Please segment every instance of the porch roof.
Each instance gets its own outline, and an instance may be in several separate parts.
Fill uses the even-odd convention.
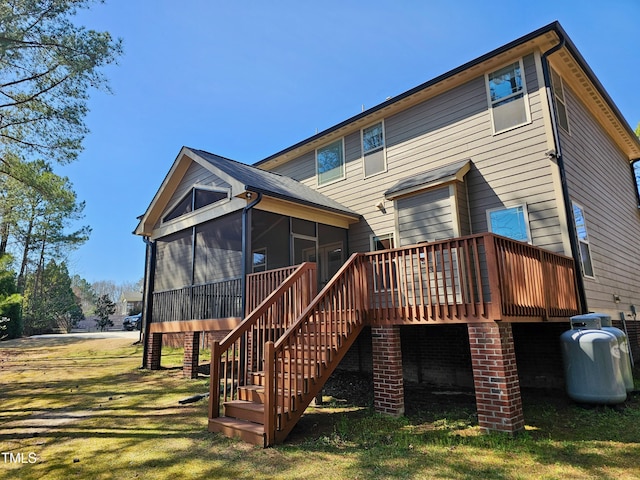
[[[361,218],[359,214],[317,191],[287,176],[267,171],[198,149],[188,148],[194,153],[224,172],[239,182],[244,184],[246,190],[289,201],[337,213],[351,217],[355,220]]]
[[[467,158],[461,161],[456,162],[440,167],[428,170],[420,174],[410,176],[400,180],[385,192],[385,197],[390,200],[400,196],[409,194],[428,189],[440,185],[454,181],[461,181],[464,176],[470,169],[471,160]]]

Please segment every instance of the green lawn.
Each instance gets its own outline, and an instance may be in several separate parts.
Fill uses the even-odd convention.
[[[183,379],[180,368],[182,351],[164,349],[162,363],[165,369],[157,372],[139,370],[142,348],[125,339],[77,340],[66,338],[39,341],[28,339],[0,343],[0,479],[174,479],[191,478],[216,479],[370,479],[417,478],[554,479],[579,478],[612,479],[640,478],[640,399],[633,395],[623,407],[584,409],[573,405],[557,392],[549,397],[525,395],[526,432],[517,438],[479,434],[472,402],[439,403],[398,419],[376,415],[365,405],[352,405],[332,397],[326,406],[309,409],[287,443],[270,449],[257,448],[207,432],[206,401],[180,406],[177,400],[208,391],[208,379]]]

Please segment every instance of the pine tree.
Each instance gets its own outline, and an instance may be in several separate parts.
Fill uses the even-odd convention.
[[[102,331],[109,327],[111,327],[115,324],[108,317],[114,313],[116,309],[116,304],[109,299],[108,295],[102,295],[97,299],[95,313],[99,317],[96,321],[97,326]]]

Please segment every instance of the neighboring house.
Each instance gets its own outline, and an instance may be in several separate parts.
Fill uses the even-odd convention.
[[[413,374],[412,358],[427,354],[426,342],[446,331],[451,344],[446,350],[460,350],[461,366],[448,372],[475,386],[480,427],[487,430],[517,431],[523,428],[519,373],[523,377],[524,352],[537,356],[535,336],[557,341],[558,326],[565,328],[569,315],[598,310],[616,317],[630,305],[640,305],[640,258],[637,247],[640,229],[637,191],[631,166],[640,156],[640,142],[560,25],[554,22],[250,166],[195,149],[183,147],[135,231],[147,241],[145,366],[158,369],[162,334],[185,331],[185,372],[197,374],[199,331],[217,331],[219,340],[248,317],[220,348],[214,344],[209,428],[259,443],[281,441],[327,377],[364,330],[368,336],[376,410],[398,415],[404,413],[403,376]],[[217,400],[218,377],[234,397],[225,399],[224,416],[220,417]],[[272,293],[300,262],[316,262],[317,270],[298,269],[283,287]],[[267,405],[252,414],[241,413],[247,401]],[[228,383],[227,374],[235,369],[231,357],[243,370]],[[549,370],[562,371],[557,360]],[[429,368],[416,369],[419,379]],[[231,355],[224,348],[239,345]]]
[[[143,296],[141,292],[123,292],[119,300],[119,314],[125,315],[129,315],[133,312],[134,313],[138,313],[142,311],[143,300]]]

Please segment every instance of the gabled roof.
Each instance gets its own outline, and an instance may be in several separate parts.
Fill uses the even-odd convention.
[[[235,207],[225,206],[236,210],[242,207],[243,203],[238,204],[239,200],[245,201],[247,192],[259,193],[267,197],[299,206],[308,207],[311,213],[325,212],[330,215],[337,216],[351,223],[359,220],[360,215],[337,202],[291,178],[248,165],[201,150],[183,147],[177,157],[151,202],[145,213],[139,217],[140,222],[133,233],[150,237],[155,226],[169,205],[174,193],[191,164],[195,162],[223,180],[230,185]]]
[[[142,300],[142,293],[138,292],[123,292],[120,298],[120,302],[141,302]]]
[[[440,167],[428,170],[422,173],[408,177],[399,181],[384,193],[385,197],[390,200],[395,198],[431,188],[436,186],[455,181],[461,181],[465,174],[469,171],[471,162],[468,158],[461,161],[456,162]]]
[[[238,181],[244,184],[245,190],[292,201],[298,203],[360,218],[359,214],[317,191],[289,177],[272,172],[267,171],[201,150],[195,149],[189,149]]]
[[[569,83],[578,93],[592,113],[600,122],[629,160],[640,158],[640,143],[633,130],[566,33],[559,22],[555,21],[492,51],[379,104],[257,162],[254,165],[268,170],[285,163],[329,142],[353,132],[442,93],[517,58],[535,51],[545,52],[556,46],[561,45],[559,51],[553,53],[549,58],[556,65],[562,67],[563,81],[565,75],[570,79]]]

